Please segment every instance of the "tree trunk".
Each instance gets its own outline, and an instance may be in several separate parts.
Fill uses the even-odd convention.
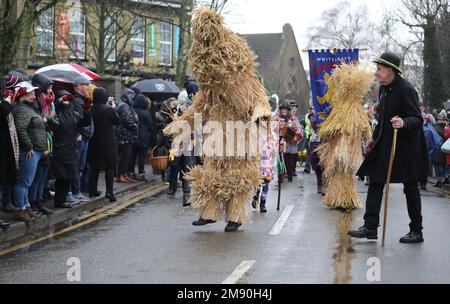
[[[429,18],[427,24],[424,28],[424,99],[424,103],[434,108],[441,108],[445,98],[443,75],[441,65],[440,54],[437,41],[437,27],[434,21]]]
[[[184,87],[184,83],[186,79],[186,74],[188,62],[188,52],[190,45],[190,28],[191,16],[189,10],[192,8],[193,2],[192,0],[182,0],[181,5],[178,16],[180,25],[179,46],[177,63],[176,74],[176,83],[180,88]]]
[[[31,41],[33,34],[33,27],[36,13],[37,1],[25,1],[25,3],[22,14],[22,20],[20,33],[19,35],[18,48],[16,60],[16,66],[26,70],[29,61],[30,53]]]

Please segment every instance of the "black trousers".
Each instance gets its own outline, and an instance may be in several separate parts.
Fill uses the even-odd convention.
[[[284,157],[286,168],[287,173],[289,178],[293,177],[295,175],[296,165],[296,159],[297,155],[295,154],[288,153],[284,153]]]
[[[410,226],[411,231],[420,232],[423,230],[422,222],[421,201],[420,191],[418,186],[418,182],[409,182],[404,184],[404,192],[406,197],[408,213],[411,221]],[[384,184],[370,183],[368,193],[366,204],[366,211],[364,217],[366,227],[370,229],[377,229],[379,225],[380,217],[379,215],[383,197]]]
[[[57,179],[55,182],[55,192],[54,203],[55,207],[61,206],[62,204],[66,203],[66,196],[69,191],[70,191],[72,179]]]
[[[169,172],[169,189],[176,191],[177,187],[178,177],[182,182],[182,189],[184,193],[190,193],[191,189],[190,190],[190,185],[184,177],[184,173],[187,173],[196,163],[196,158],[192,156],[185,156],[183,155],[179,157],[175,157],[175,160],[171,164]]]
[[[145,162],[147,155],[147,148],[143,147],[139,147],[137,148],[133,148],[132,153],[131,166],[130,164],[129,172],[134,173],[135,171],[135,167],[137,161],[138,166],[139,174],[144,174],[145,172]]]
[[[120,144],[118,148],[118,154],[119,158],[118,165],[118,176],[128,173],[129,168],[132,160],[132,144]]]
[[[106,193],[113,194],[113,187],[114,181],[115,171],[114,167],[109,169],[105,170]],[[92,169],[91,171],[90,182],[90,194],[93,194],[97,192],[98,182],[100,171]]]

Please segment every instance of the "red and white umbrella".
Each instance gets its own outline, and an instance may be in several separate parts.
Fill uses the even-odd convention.
[[[34,73],[38,74],[41,73],[45,75],[54,80],[65,82],[74,82],[76,78],[83,77],[90,81],[99,79],[100,77],[99,75],[79,65],[71,63],[65,63],[63,64],[58,64],[47,66],[39,69]]]

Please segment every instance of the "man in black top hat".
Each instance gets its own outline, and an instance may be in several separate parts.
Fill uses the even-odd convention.
[[[411,84],[402,77],[400,66],[401,59],[396,55],[391,53],[385,53],[374,61],[377,65],[376,77],[380,84],[379,103],[378,111],[379,122],[374,131],[372,140],[366,145],[369,152],[357,174],[359,176],[370,176],[370,184],[366,204],[366,211],[364,217],[365,222],[364,226],[355,231],[349,231],[350,236],[357,238],[377,239],[377,231],[384,187],[386,183],[388,165],[391,153],[394,129],[398,129],[397,151],[394,159],[391,183],[403,183],[407,202],[408,213],[411,220],[409,233],[400,239],[400,243],[423,243],[422,226],[421,199],[418,183],[428,175],[428,157],[424,134],[422,130],[423,119],[419,107],[418,94]]]

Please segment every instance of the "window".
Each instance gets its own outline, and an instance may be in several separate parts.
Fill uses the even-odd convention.
[[[145,18],[141,17],[136,17],[132,25],[132,34],[133,34],[131,39],[132,43],[132,57],[135,58],[139,59],[144,60],[145,56]]]
[[[46,10],[41,13],[39,17],[38,24],[36,32],[37,36],[37,55],[40,56],[50,57],[53,55],[54,43],[54,7]],[[42,4],[38,6],[38,10],[42,9],[43,5]]]
[[[85,36],[85,15],[81,7],[72,7],[69,11],[70,29],[69,36],[71,53],[70,58],[74,58],[85,59],[86,55]]]
[[[160,39],[159,48],[159,65],[166,66],[171,66],[172,64],[172,52],[173,54],[172,47],[172,24],[168,22],[160,22],[160,34],[159,41]]]
[[[108,15],[105,21],[105,34],[106,32],[104,44],[105,46],[104,50],[104,54],[107,60],[107,61],[112,62],[116,61],[116,24],[112,17]]]

